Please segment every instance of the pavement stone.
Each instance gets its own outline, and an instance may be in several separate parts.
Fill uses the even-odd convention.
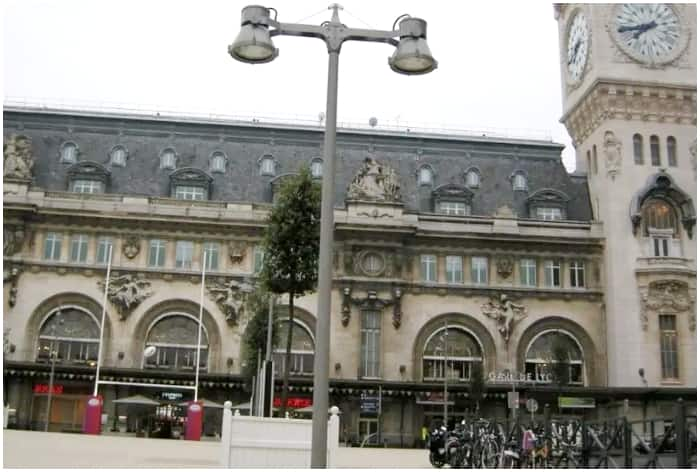
[[[200,442],[107,435],[98,436],[77,434],[11,430],[3,430],[3,467],[9,468],[220,468],[219,462],[221,445],[219,441],[204,441]],[[427,451],[420,449],[364,448],[350,448],[340,447],[338,457],[338,468],[430,468]]]

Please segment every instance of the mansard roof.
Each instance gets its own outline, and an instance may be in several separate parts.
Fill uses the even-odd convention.
[[[201,170],[211,180],[209,196],[212,200],[233,201],[272,202],[271,182],[277,177],[261,174],[258,161],[262,155],[271,155],[276,161],[275,176],[297,172],[301,166],[308,166],[312,158],[322,156],[323,128],[319,126],[275,125],[252,122],[183,119],[89,112],[28,109],[6,107],[3,112],[5,137],[18,132],[31,138],[35,160],[33,185],[48,190],[64,190],[69,166],[56,157],[61,144],[66,141],[76,142],[81,148],[81,160],[94,161],[110,171],[110,193],[169,196],[171,170],[160,168],[159,156],[163,149],[171,148],[177,153],[177,169],[190,168]],[[473,189],[472,215],[493,216],[498,209],[508,205],[517,216],[528,217],[527,197],[541,189],[552,189],[568,196],[567,219],[589,222],[592,218],[586,180],[568,174],[561,160],[563,145],[549,141],[471,136],[462,136],[376,130],[339,129],[335,185],[335,205],[344,207],[347,188],[368,155],[393,169],[399,177],[404,210],[408,212],[433,212],[432,192],[449,184],[464,186],[465,172],[472,167],[480,170],[480,187]],[[125,167],[110,166],[108,151],[118,144],[129,148],[129,159]],[[218,150],[229,156],[225,172],[208,174],[210,155]],[[426,163],[435,171],[433,186],[419,186],[415,171]],[[523,171],[527,177],[528,192],[513,192],[510,176],[516,171]]]

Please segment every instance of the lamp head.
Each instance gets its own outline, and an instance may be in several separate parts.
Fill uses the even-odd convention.
[[[270,9],[262,6],[255,5],[244,7],[241,14],[241,29],[236,39],[228,48],[229,53],[233,58],[242,62],[253,64],[264,63],[272,61],[278,54],[278,50],[275,48],[270,36],[269,25],[275,21],[270,19]]]
[[[389,64],[392,70],[399,73],[409,75],[418,75],[428,73],[437,68],[437,62],[433,57],[427,44],[426,37],[427,23],[423,20],[418,18],[406,17],[399,22],[399,36],[400,40],[395,52],[389,60]]]

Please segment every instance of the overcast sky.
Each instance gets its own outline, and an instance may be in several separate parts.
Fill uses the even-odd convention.
[[[295,116],[313,121],[326,107],[327,55],[324,43],[314,38],[274,37],[280,56],[271,63],[254,66],[237,62],[228,55],[227,48],[239,31],[241,10],[249,1],[181,0],[122,0],[113,2],[81,0],[5,0],[4,5],[4,98],[54,103],[58,101],[76,104],[116,103],[131,107],[251,116]],[[494,130],[515,136],[548,137],[567,146],[563,159],[570,172],[574,166],[574,153],[566,129],[558,122],[562,114],[557,25],[551,2],[506,2],[345,0],[340,18],[349,27],[389,30],[397,17],[405,12],[428,21],[428,43],[439,64],[438,70],[423,76],[408,77],[392,72],[386,63],[394,48],[381,43],[345,42],[340,57],[338,121],[365,123],[375,116],[381,125]],[[330,19],[329,1],[295,0],[265,5],[277,8],[280,22],[317,24]]]

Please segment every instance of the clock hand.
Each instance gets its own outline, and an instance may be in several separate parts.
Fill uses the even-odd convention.
[[[569,59],[568,64],[569,65],[575,60],[577,53],[582,41],[581,42],[580,38],[574,46],[574,49]]]

